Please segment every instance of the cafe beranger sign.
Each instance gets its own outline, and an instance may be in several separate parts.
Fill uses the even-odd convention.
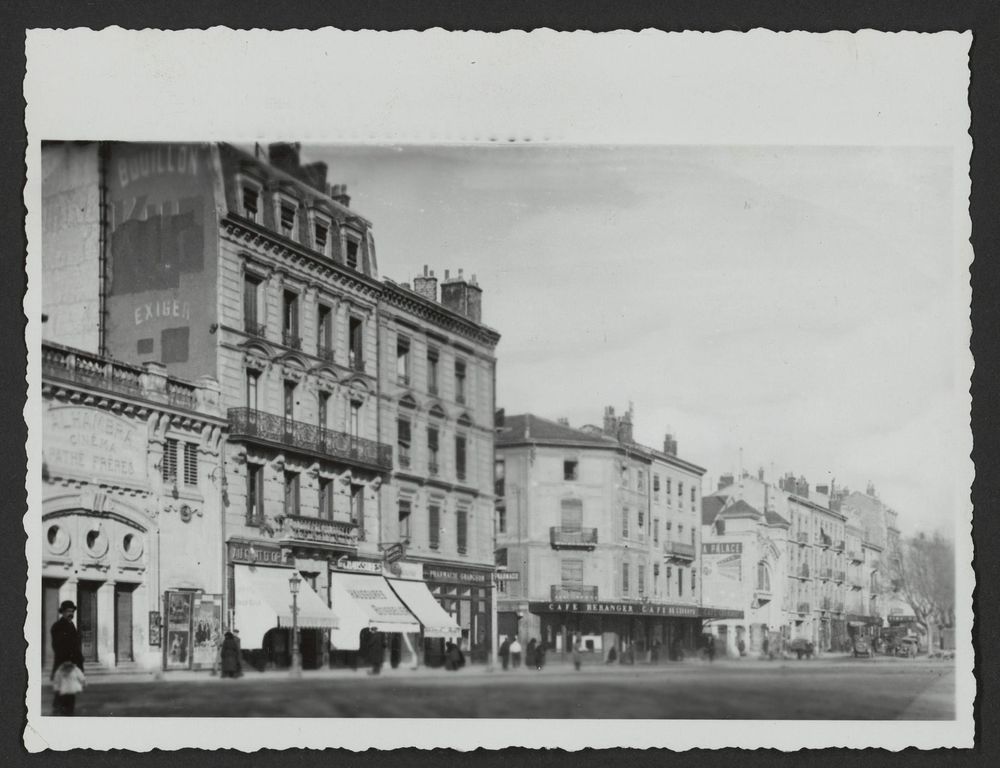
[[[609,615],[659,616],[697,618],[743,618],[742,611],[711,608],[690,605],[668,604],[583,601],[560,601],[556,602],[529,602],[529,613],[567,613]]]

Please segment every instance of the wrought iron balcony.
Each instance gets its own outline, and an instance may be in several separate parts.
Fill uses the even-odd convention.
[[[799,602],[797,605],[797,612],[801,614],[809,613],[811,609],[811,606],[809,602]]]
[[[598,587],[594,585],[560,584],[551,585],[551,601],[574,601],[587,600],[596,601],[598,598]]]
[[[573,548],[594,549],[597,544],[597,528],[569,528],[554,526],[550,528],[550,543],[553,548]]]
[[[301,350],[302,344],[302,337],[296,334],[285,330],[282,334],[282,343],[286,346],[297,350]]]
[[[281,416],[247,408],[231,408],[228,412],[230,435],[235,438],[246,438],[324,458],[335,460],[379,470],[390,470],[392,466],[392,446],[286,418]]]
[[[287,515],[282,518],[278,532],[279,536],[283,541],[325,545],[341,548],[356,548],[358,541],[358,531],[356,526],[351,523],[298,515]]]
[[[333,363],[335,358],[335,352],[333,348],[320,345],[317,349],[317,357],[327,362]]]
[[[355,351],[351,351],[349,354],[349,367],[353,370],[360,372],[365,372],[365,359]]]
[[[664,542],[663,547],[665,554],[672,557],[693,560],[695,556],[695,548],[693,544],[668,540]]]
[[[257,322],[256,319],[246,319],[244,325],[244,329],[247,334],[253,336],[260,338],[266,338],[266,324]]]

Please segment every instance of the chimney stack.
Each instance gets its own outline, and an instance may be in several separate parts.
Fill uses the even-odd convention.
[[[434,275],[433,270],[428,271],[428,266],[424,265],[423,270],[423,274],[416,277],[413,280],[414,291],[423,297],[433,302],[437,302],[437,279]]]
[[[672,456],[677,456],[678,444],[671,433],[667,433],[664,438],[663,449],[663,453]]]
[[[328,165],[324,162],[315,162],[301,167],[299,177],[301,180],[313,188],[325,194],[327,193],[328,187],[327,181]]]
[[[631,409],[619,420],[617,435],[619,442],[626,443],[633,443],[633,426],[632,422]]]
[[[334,184],[331,188],[330,194],[331,198],[345,207],[350,207],[350,197],[347,193],[347,186],[344,184]]]
[[[463,270],[459,268],[457,277],[451,278],[448,270],[445,271],[445,279],[441,286],[441,304],[453,311],[479,323],[478,317],[473,317],[470,311],[470,286],[463,276]],[[476,286],[475,291],[482,292]]]
[[[276,142],[268,145],[268,158],[271,165],[282,171],[298,178],[300,174],[300,144],[297,142]]]
[[[718,490],[721,490],[734,484],[734,476],[730,473],[720,475],[718,482]]]
[[[615,412],[613,406],[606,406],[604,412],[603,430],[606,435],[611,436],[616,436],[617,432],[617,420],[615,416]]]

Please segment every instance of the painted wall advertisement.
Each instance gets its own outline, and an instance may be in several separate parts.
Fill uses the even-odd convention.
[[[217,228],[214,192],[214,164],[211,146],[200,144],[178,144],[110,143],[106,176],[108,213],[107,269],[108,287],[107,342],[112,354],[121,359],[163,362],[173,374],[192,378],[203,373],[214,373],[212,340],[208,329],[215,320],[214,250]]]
[[[133,485],[145,482],[147,474],[145,460],[147,447],[144,424],[142,431],[130,420],[99,409],[82,406],[49,404],[44,411],[43,424],[44,455],[50,473],[57,475],[63,471],[73,476],[80,475],[123,480]]]
[[[742,555],[743,551],[743,542],[703,542],[702,547],[702,597],[706,604],[733,607],[742,605],[743,583]]]

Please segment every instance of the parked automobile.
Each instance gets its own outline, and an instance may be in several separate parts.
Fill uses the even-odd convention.
[[[868,637],[864,636],[859,636],[854,639],[853,648],[853,656],[855,657],[864,656],[869,658],[874,656],[874,650]]]
[[[895,655],[910,658],[915,658],[918,652],[919,646],[917,638],[905,637],[898,640],[895,650]]]
[[[815,648],[814,643],[804,638],[795,638],[787,644],[786,648],[790,653],[795,653],[798,659],[807,658],[812,658],[815,653]]]

